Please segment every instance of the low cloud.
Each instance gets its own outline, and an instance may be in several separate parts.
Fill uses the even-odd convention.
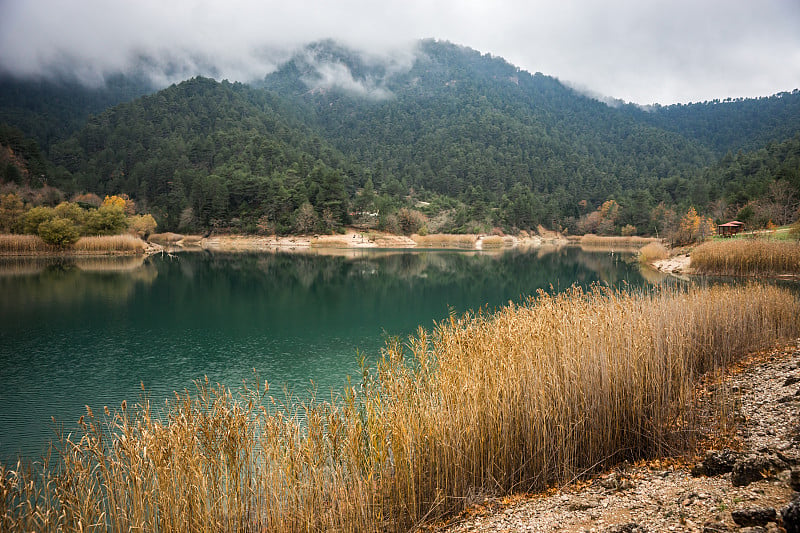
[[[341,63],[325,63],[316,65],[315,76],[304,76],[302,80],[311,90],[337,88],[356,95],[376,100],[386,99],[392,96],[391,92],[372,78],[367,78],[363,81],[356,80],[347,66]]]
[[[328,38],[384,60],[413,52],[413,43],[422,38],[443,39],[502,57],[530,72],[542,72],[610,97],[643,104],[697,101],[718,98],[765,95],[797,88],[800,78],[800,4],[797,0],[764,0],[760,2],[731,2],[727,0],[655,0],[651,2],[628,0],[577,0],[559,4],[540,0],[455,1],[401,0],[342,0],[334,3],[322,0],[229,0],[221,3],[208,0],[82,0],[74,3],[61,0],[0,0],[0,70],[22,76],[48,76],[67,73],[90,83],[98,83],[106,74],[140,68],[163,84],[199,74],[245,82],[260,79],[305,44]],[[333,66],[318,77],[367,94],[381,94],[381,81],[349,80],[340,67]]]

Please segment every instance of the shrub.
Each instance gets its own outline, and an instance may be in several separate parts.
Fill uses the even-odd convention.
[[[425,228],[427,220],[424,214],[419,211],[405,208],[400,208],[396,214],[400,231],[404,234],[407,235],[418,233],[422,233],[422,229]]]
[[[306,202],[297,209],[292,215],[294,231],[298,234],[305,234],[312,233],[316,228],[319,221],[316,212],[310,203]]]
[[[153,233],[157,226],[157,224],[153,216],[149,214],[143,215],[135,215],[129,219],[129,229],[140,238],[146,239]]]
[[[86,225],[87,233],[91,235],[113,235],[122,233],[127,227],[127,222],[124,209],[118,205],[104,205],[99,208],[89,213],[86,220]]]
[[[39,206],[31,209],[24,214],[22,224],[23,233],[30,234],[37,234],[39,226],[44,222],[51,220],[56,216],[53,208],[43,206]]]
[[[67,202],[63,202],[54,208],[55,217],[71,220],[78,230],[81,230],[86,221],[88,214],[81,206],[76,203]]]
[[[76,243],[80,236],[73,221],[65,218],[55,217],[40,224],[38,228],[38,234],[45,243],[63,248],[70,247]]]

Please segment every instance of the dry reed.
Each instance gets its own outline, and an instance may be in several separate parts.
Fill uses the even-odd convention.
[[[647,264],[651,263],[654,261],[665,259],[669,257],[669,250],[660,242],[652,242],[640,248],[638,257],[640,262]]]
[[[138,237],[128,234],[105,236],[91,236],[81,237],[71,248],[61,248],[47,244],[39,237],[35,235],[12,235],[2,234],[0,238],[0,254],[13,255],[62,254],[76,253],[81,254],[130,253],[144,253],[146,244]]]
[[[481,245],[483,249],[498,249],[502,248],[511,247],[514,245],[515,241],[513,237],[493,236],[485,236],[481,241]]]
[[[650,237],[630,236],[601,236],[593,234],[586,234],[581,237],[579,242],[582,246],[603,247],[619,248],[642,247],[652,243],[660,243],[659,239]]]
[[[728,240],[707,242],[697,247],[691,254],[691,267],[702,274],[742,276],[755,275],[800,275],[800,243],[796,242],[761,239],[730,239]]]
[[[184,235],[168,232],[164,232],[166,233],[151,234],[148,238],[149,241],[157,244],[166,245],[173,244],[184,239]]]
[[[473,234],[430,234],[428,235],[412,235],[411,237],[416,243],[418,247],[425,248],[444,248],[473,249],[477,240],[477,236]]]
[[[47,244],[39,237],[35,235],[5,234],[0,234],[0,254],[19,255],[24,255],[46,253],[52,253],[59,250],[57,247]]]
[[[139,237],[129,234],[119,234],[121,235],[98,236],[93,236],[81,237],[74,245],[73,250],[78,253],[143,253],[146,247],[145,243]]]
[[[693,386],[702,373],[721,368],[741,355],[799,335],[800,303],[790,292],[774,287],[752,285],[629,293],[573,289],[561,295],[544,294],[489,315],[479,313],[446,320],[429,333],[422,330],[405,344],[390,340],[374,370],[364,370],[363,385],[346,387],[341,397],[329,402],[281,403],[268,396],[268,387],[256,385],[236,401],[229,390],[201,381],[196,395],[177,394],[165,416],[156,417],[147,402],[95,415],[88,407],[76,438],[64,437],[56,460],[38,471],[0,466],[0,530],[77,531],[92,529],[164,531],[404,531],[463,508],[469,495],[543,489],[617,462],[686,449],[693,442]]]

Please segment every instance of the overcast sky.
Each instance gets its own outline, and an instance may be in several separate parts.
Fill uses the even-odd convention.
[[[330,37],[363,50],[402,58],[416,40],[429,37],[447,40],[502,57],[530,72],[541,72],[595,93],[642,104],[701,101],[715,98],[765,96],[800,87],[800,0],[561,0],[539,1],[509,0],[213,0],[0,0],[0,69],[30,76],[54,70],[73,72],[87,80],[101,79],[104,73],[127,68],[139,57],[147,56],[163,64],[179,64],[182,75],[208,74],[207,65],[217,66],[217,76],[244,81],[261,77],[292,49],[307,42]]]

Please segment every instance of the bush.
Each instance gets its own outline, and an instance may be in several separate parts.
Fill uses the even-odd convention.
[[[104,205],[88,214],[86,221],[86,225],[87,233],[91,235],[113,235],[123,233],[127,227],[127,222],[124,210],[120,205]]]
[[[22,227],[23,233],[30,234],[37,234],[39,226],[44,222],[51,220],[56,216],[53,208],[41,206],[32,208],[23,215]]]
[[[421,233],[426,226],[427,219],[424,214],[419,211],[405,208],[401,208],[397,213],[397,218],[400,231],[406,235]]]
[[[76,203],[67,202],[63,202],[54,208],[55,217],[67,219],[73,222],[79,231],[85,223],[87,218],[88,214],[81,206]]]
[[[75,224],[70,219],[56,217],[41,223],[38,228],[38,236],[46,243],[63,248],[70,247],[76,243],[80,236]]]
[[[142,239],[146,239],[153,233],[157,226],[157,224],[153,216],[149,214],[137,215],[130,218],[129,223],[129,227],[131,231]]]

